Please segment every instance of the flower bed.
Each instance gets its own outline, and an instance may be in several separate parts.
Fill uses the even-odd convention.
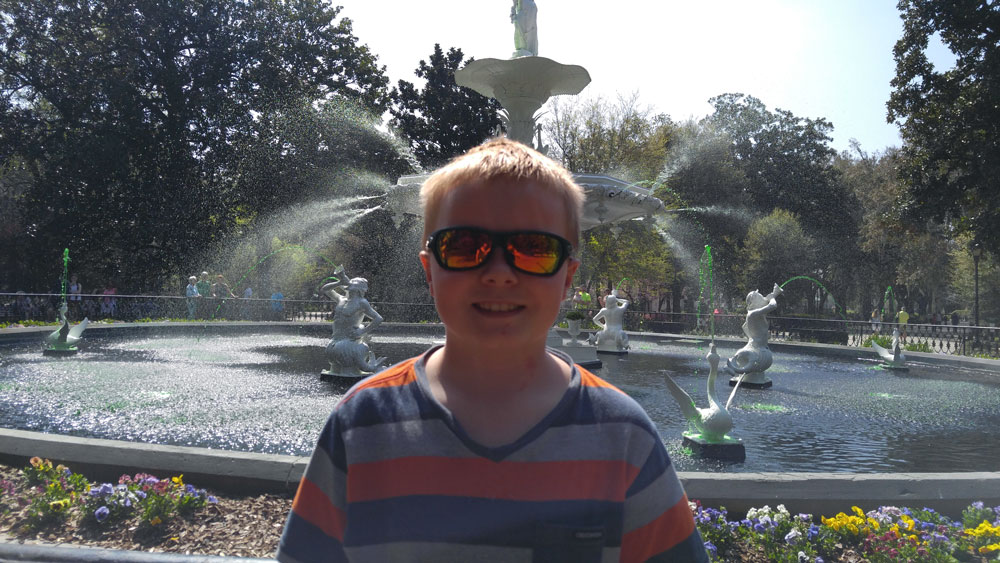
[[[867,561],[873,563],[888,563],[900,561],[926,561],[931,562],[1000,560],[1000,506],[992,508],[976,502],[963,511],[961,523],[927,508],[919,510],[884,506],[866,513],[854,505],[849,515],[842,512],[832,517],[820,517],[818,524],[810,514],[790,514],[783,505],[749,510],[745,519],[728,521],[727,511],[703,507],[695,501],[692,506],[698,528],[713,561],[766,561],[800,563],[816,563],[836,561]]]
[[[34,457],[29,466],[17,472],[0,466],[0,527],[18,537],[128,549],[144,549],[209,554],[272,556],[291,503],[289,498],[262,495],[256,498],[218,498],[183,482],[183,475],[162,480],[147,474],[123,475],[117,483],[90,483],[81,475]],[[867,512],[857,507],[830,517],[815,519],[809,514],[791,514],[782,506],[751,509],[743,519],[729,520],[725,509],[705,508],[695,501],[690,504],[700,532],[713,561],[818,563],[919,561],[938,562],[964,561],[973,562],[1000,561],[1000,507],[988,507],[976,502],[964,510],[961,521],[955,521],[930,509],[883,507]]]

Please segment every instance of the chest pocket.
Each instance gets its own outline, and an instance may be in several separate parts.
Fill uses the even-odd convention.
[[[605,546],[606,533],[602,527],[578,527],[547,525],[540,525],[536,532],[536,539],[532,562],[537,563],[599,563],[602,559],[602,551]]]

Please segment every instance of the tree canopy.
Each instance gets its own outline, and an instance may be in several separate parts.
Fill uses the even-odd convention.
[[[464,56],[461,49],[452,47],[445,54],[437,43],[428,61],[421,60],[415,72],[416,76],[427,81],[421,90],[411,82],[400,80],[391,93],[392,104],[390,125],[398,130],[410,141],[412,151],[425,168],[434,168],[486,140],[496,132],[504,130],[500,115],[502,107],[495,99],[485,97],[471,89],[459,86],[455,83],[454,74],[462,65]]]
[[[266,136],[258,118],[277,107],[318,100],[350,99],[371,111],[381,112],[387,104],[386,79],[373,54],[353,36],[350,19],[336,19],[340,10],[318,0],[288,3],[241,0],[140,1],[132,3],[52,0],[0,0],[0,161],[31,180],[21,193],[22,223],[3,244],[22,249],[12,261],[19,275],[37,280],[52,276],[46,270],[63,247],[71,247],[79,265],[91,268],[99,277],[132,278],[135,290],[149,286],[239,221],[254,216],[259,184],[238,180],[243,143]],[[53,256],[30,255],[42,247]]]
[[[900,204],[909,218],[947,223],[960,232],[967,232],[994,254],[1000,252],[1000,191],[996,183],[1000,173],[1000,61],[1000,3],[974,0],[900,0],[899,5],[903,22],[903,34],[894,47],[896,74],[888,106],[888,121],[899,123],[904,142],[900,175],[909,188]],[[931,38],[938,38],[957,58],[952,69],[938,69],[928,60],[926,52]]]

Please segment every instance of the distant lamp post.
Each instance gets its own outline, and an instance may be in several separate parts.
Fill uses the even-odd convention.
[[[979,263],[982,253],[982,249],[979,243],[977,242],[972,245],[971,250],[974,262],[974,326],[979,326]]]

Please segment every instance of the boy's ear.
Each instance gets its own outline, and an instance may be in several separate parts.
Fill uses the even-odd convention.
[[[430,261],[431,255],[427,250],[422,250],[418,255],[425,273],[426,279],[431,296],[434,297],[434,291],[432,282],[432,278]]]

